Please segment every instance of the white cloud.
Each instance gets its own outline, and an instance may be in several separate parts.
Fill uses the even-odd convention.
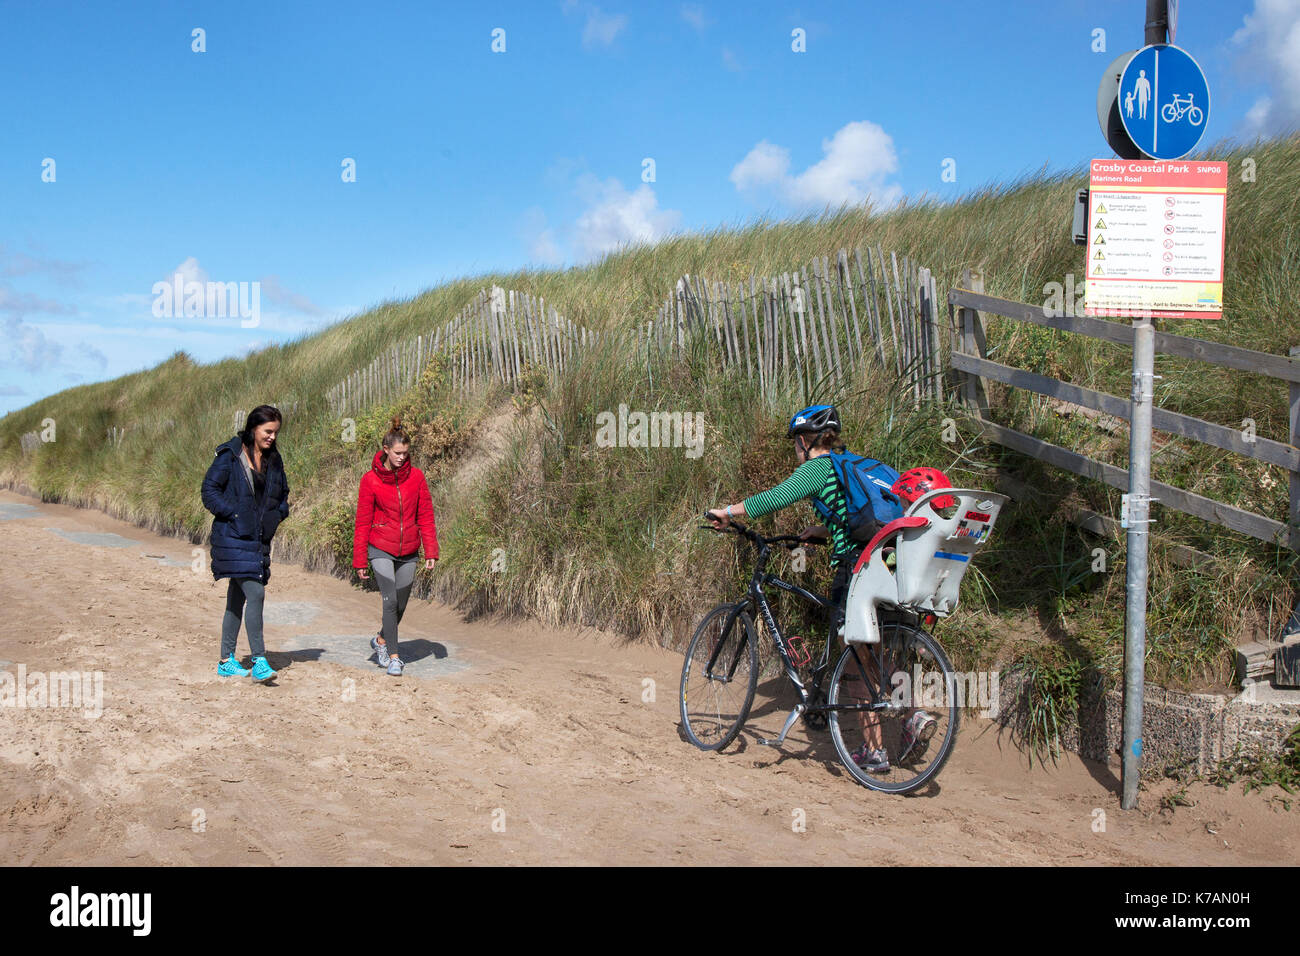
[[[525,211],[521,218],[516,232],[518,237],[527,247],[531,262],[551,266],[563,263],[563,254],[559,247],[554,230],[548,226],[546,214],[540,207],[534,206]]]
[[[714,21],[707,14],[703,7],[697,4],[683,4],[680,11],[682,19],[698,31],[702,32]]]
[[[783,202],[804,207],[852,205],[869,200],[878,205],[892,205],[900,198],[902,190],[897,184],[886,181],[899,168],[892,138],[877,124],[867,121],[849,122],[822,144],[824,157],[798,175],[790,175],[791,158],[788,149],[762,140],[733,168],[730,177],[738,190],[754,192],[770,188]]]
[[[307,296],[293,292],[283,287],[277,275],[267,275],[260,278],[260,292],[273,304],[286,307],[293,311],[314,316],[323,316],[327,314],[326,310],[312,302]]]
[[[191,282],[206,283],[209,279],[209,275],[200,265],[195,257],[189,256],[166,276],[158,281],[172,282],[175,274],[179,273],[182,278],[182,282],[187,284]]]
[[[49,340],[40,329],[24,321],[16,315],[9,315],[0,325],[8,348],[7,365],[22,367],[32,372],[41,372],[53,368],[59,361],[62,355],[62,347],[59,343]]]
[[[727,70],[734,72],[741,72],[743,68],[736,54],[729,47],[723,47],[721,53],[721,57],[723,65]]]
[[[740,191],[754,189],[764,186],[779,183],[786,179],[790,163],[789,150],[764,140],[758,143],[732,170],[730,179]]]
[[[541,231],[534,239],[530,245],[529,252],[531,259],[537,262],[548,265],[557,265],[562,263],[563,256],[555,239],[554,231],[548,228]]]
[[[678,225],[681,215],[679,211],[659,208],[657,196],[648,184],[643,183],[634,191],[629,192],[614,178],[603,181],[592,175],[586,174],[579,179],[579,193],[587,200],[587,207],[575,223],[575,242],[583,258],[594,258],[628,244],[650,243],[664,237]]]
[[[621,14],[613,15],[606,14],[598,7],[592,5],[588,7],[586,23],[583,32],[582,41],[585,48],[609,47],[627,24],[627,17]]]
[[[1240,49],[1243,62],[1248,63],[1253,71],[1261,72],[1271,88],[1270,93],[1261,96],[1246,114],[1245,125],[1250,134],[1266,135],[1283,132],[1300,126],[1300,4],[1294,0],[1256,0],[1255,9],[1244,18],[1243,24],[1232,37],[1232,43]]]
[[[57,300],[47,299],[28,293],[15,291],[8,283],[0,283],[0,313],[5,313],[17,319],[31,313],[54,314],[74,314],[76,309]]]
[[[75,285],[78,281],[78,273],[86,267],[86,263],[61,260],[52,257],[39,255],[34,256],[22,252],[10,251],[5,244],[0,243],[0,277],[13,277],[46,274],[62,285]]]
[[[78,343],[78,351],[83,357],[99,366],[101,371],[107,368],[108,362],[107,356],[99,349],[85,341]]]

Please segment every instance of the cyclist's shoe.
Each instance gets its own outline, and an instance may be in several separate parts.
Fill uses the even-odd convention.
[[[228,676],[234,676],[239,677],[248,676],[249,670],[242,667],[236,658],[233,655],[225,660],[220,662],[218,668],[218,674],[223,677]]]
[[[404,663],[399,659],[390,658],[386,673],[390,676],[402,676]]]
[[[390,662],[390,657],[385,644],[379,643],[379,635],[370,639],[370,646],[375,650],[377,662],[381,667],[387,667]]]
[[[924,711],[917,710],[903,724],[900,735],[900,752],[898,758],[900,762],[909,754],[918,743],[925,744],[932,738],[937,728],[937,722],[935,718]]]
[[[864,743],[850,755],[854,762],[862,769],[872,773],[884,773],[889,771],[890,767],[887,751],[883,748],[871,749]]]
[[[251,673],[252,679],[259,682],[268,680],[275,677],[277,672],[271,668],[265,657],[255,657],[253,660],[253,667]]]

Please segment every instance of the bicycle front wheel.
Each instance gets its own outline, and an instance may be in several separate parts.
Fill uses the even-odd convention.
[[[838,755],[855,780],[870,789],[893,793],[907,793],[928,784],[939,772],[952,750],[958,729],[960,705],[951,664],[937,641],[925,631],[905,623],[881,623],[881,645],[850,644],[843,652],[832,675],[827,704],[868,705],[884,701],[887,707],[857,711],[829,710],[830,729]],[[870,765],[870,751],[884,749],[887,765]]]
[[[758,641],[752,621],[744,610],[734,615],[735,605],[721,605],[713,610],[701,621],[686,651],[680,686],[680,708],[683,729],[691,742],[703,750],[720,750],[735,739],[748,716],[756,690],[758,671]]]

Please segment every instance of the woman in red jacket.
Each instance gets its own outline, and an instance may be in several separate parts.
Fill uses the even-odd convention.
[[[413,582],[421,543],[424,547],[426,569],[432,569],[438,553],[434,513],[427,483],[422,472],[410,464],[409,453],[411,440],[398,418],[394,418],[370,469],[361,479],[354,531],[353,566],[362,580],[368,579],[367,558],[374,570],[382,597],[382,631],[369,642],[376,653],[377,662],[392,676],[402,676],[403,663],[399,656],[398,625],[403,616]]]

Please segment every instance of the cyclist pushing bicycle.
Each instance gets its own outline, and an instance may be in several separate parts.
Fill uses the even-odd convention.
[[[854,567],[866,542],[870,541],[881,525],[869,507],[851,514],[844,486],[834,462],[836,448],[842,453],[840,416],[833,405],[813,405],[793,415],[786,436],[793,441],[797,468],[783,483],[740,502],[709,510],[708,516],[716,530],[728,528],[734,518],[756,519],[809,498],[826,523],[809,526],[797,537],[803,541],[829,544],[831,561],[836,571],[831,585],[828,613],[842,618]],[[869,773],[884,774],[890,771],[889,753],[884,745],[879,715],[873,710],[861,710],[856,713],[864,742],[850,755],[856,764]],[[948,481],[935,469],[914,469],[901,476],[886,467],[877,469],[881,475],[897,478],[892,485],[878,477],[870,479],[878,485],[889,485],[889,494],[881,496],[902,514],[900,501],[913,502],[932,487],[945,487]],[[902,723],[899,761],[917,744],[928,741],[936,729],[936,720],[922,709],[907,709]],[[877,669],[868,664],[873,680],[881,680]],[[833,619],[831,633],[837,630]]]

